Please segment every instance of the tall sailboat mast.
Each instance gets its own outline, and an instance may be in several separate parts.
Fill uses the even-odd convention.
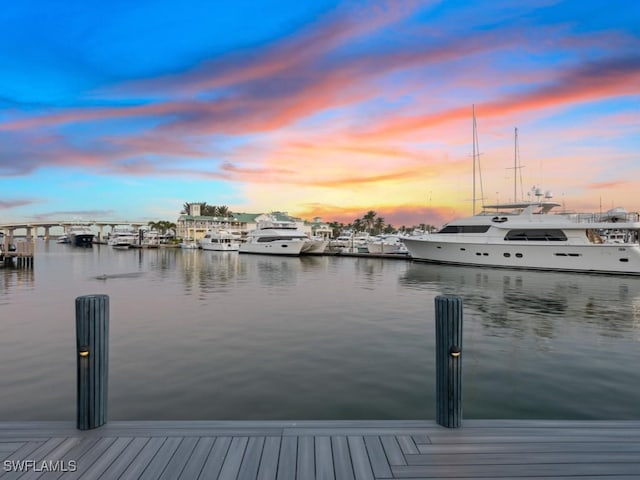
[[[515,203],[517,200],[517,179],[518,163],[517,165],[518,157],[518,130],[516,126],[515,128],[514,153],[514,194],[513,198]]]
[[[472,149],[473,163],[473,178],[472,201],[472,214],[475,215],[476,213],[476,126],[475,109],[475,105],[472,105],[472,124],[473,132],[472,130],[473,145]]]
[[[473,206],[472,208],[474,216],[476,213],[476,202],[477,198],[476,193],[476,170],[477,168],[480,185],[480,199],[484,201],[484,199],[481,170],[480,163],[480,155],[478,142],[477,127],[476,119],[475,114],[475,105],[472,105],[473,129],[473,154],[472,152],[473,160],[473,196],[472,200]]]

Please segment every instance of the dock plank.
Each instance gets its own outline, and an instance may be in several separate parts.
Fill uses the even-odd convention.
[[[126,448],[130,444],[133,439],[129,437],[122,437],[114,440],[95,460],[88,470],[83,473],[85,477],[98,478],[104,473],[115,460]],[[64,478],[81,478],[77,471],[72,473],[64,474]]]
[[[189,438],[185,438],[180,444],[159,479],[160,480],[173,480],[178,479],[190,458],[198,441],[198,437],[191,437]]]
[[[335,480],[331,442],[331,438],[327,436],[320,436],[315,438],[315,474],[316,480]]]
[[[412,437],[408,435],[398,435],[397,440],[400,446],[401,450],[405,454],[418,454],[419,452],[417,447]]]
[[[40,446],[29,454],[29,459],[35,462],[41,469],[41,462],[46,459],[48,460],[47,455],[56,449],[60,444],[64,442],[65,438],[52,438],[47,441],[39,445]],[[24,472],[19,469],[15,469],[10,472],[4,472],[3,468],[3,473],[7,473],[1,477],[5,480],[15,480],[24,475]],[[35,468],[28,472],[26,473],[32,473]]]
[[[178,437],[168,437],[166,440],[158,451],[140,477],[141,480],[158,480],[164,470],[182,441],[182,438]]]
[[[221,470],[217,480],[234,480],[237,478],[248,441],[248,437],[233,437],[226,456],[223,462]]]
[[[231,444],[232,438],[230,437],[218,437],[215,442],[205,463],[198,478],[205,480],[217,478],[219,474],[228,451]]]
[[[402,465],[406,465],[406,461],[405,457],[395,436],[382,436],[380,438],[389,463],[390,465],[394,465],[398,466]]]
[[[212,437],[199,438],[195,437],[197,442],[188,460],[188,462],[180,474],[179,480],[191,480],[199,478],[205,464],[214,444],[216,439]]]
[[[262,456],[257,476],[257,480],[276,480],[278,468],[278,461],[280,450],[281,438],[272,436],[265,439]]]
[[[100,438],[80,438],[80,441],[67,452],[60,460],[64,466],[69,467],[72,460],[76,465],[85,454],[87,452],[92,449],[99,439]],[[64,474],[61,472],[52,472],[43,473],[39,478],[41,480],[54,480],[59,478]]]
[[[302,436],[298,438],[297,474],[297,478],[302,478],[311,480],[315,479],[315,467],[314,436]]]
[[[354,473],[348,444],[347,437],[343,436],[331,436],[333,457],[333,463],[336,480],[354,480]]]
[[[19,448],[24,445],[25,442],[4,442],[0,443],[0,452],[8,452],[12,453]]]
[[[263,450],[265,439],[264,437],[252,437],[248,440],[245,452],[238,475],[238,478],[245,479],[256,479]]]
[[[298,437],[283,437],[282,439],[279,457],[279,463],[277,476],[277,480],[286,480],[295,478],[297,465],[297,459]]]
[[[149,437],[140,437],[132,440],[130,444],[104,472],[100,478],[107,480],[110,479],[116,479],[120,477],[149,441]]]
[[[102,479],[190,479],[313,480],[368,480],[394,478],[414,479],[443,478],[452,480],[485,478],[530,480],[541,477],[546,480],[593,479],[619,480],[640,477],[640,422],[628,421],[472,421],[457,429],[446,429],[432,421],[296,421],[114,422],[94,430],[79,431],[66,422],[0,422],[0,456],[23,464],[23,472],[0,471],[1,480]],[[43,472],[33,469],[33,462],[41,461],[77,462],[76,472]],[[140,432],[151,433],[146,436],[136,436]],[[24,469],[26,459],[31,467]]]
[[[77,468],[75,471],[61,474],[65,480],[75,480],[88,473],[94,468],[94,464],[100,460],[100,459],[114,443],[118,439],[114,438],[106,437],[100,439],[77,460]]]
[[[149,440],[123,473],[118,480],[131,480],[140,478],[144,471],[162,446],[166,439],[166,437],[156,437]]]
[[[348,440],[354,471],[354,476],[356,480],[373,480],[374,478],[372,469],[364,441],[363,437],[357,436],[349,436]]]
[[[389,465],[388,461],[380,440],[378,436],[366,436],[364,439],[370,462],[373,473],[376,478],[392,478],[392,474]]]

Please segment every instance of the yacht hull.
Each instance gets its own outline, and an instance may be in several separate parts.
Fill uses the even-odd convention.
[[[200,243],[200,248],[204,250],[213,251],[239,251],[239,243]]]
[[[427,239],[404,239],[405,244],[413,260],[435,263],[523,269],[631,275],[640,275],[640,246],[636,244],[623,244],[575,245],[567,244],[547,245],[549,244],[533,245],[529,242],[492,243],[483,243],[440,241],[432,237]]]
[[[70,243],[76,246],[84,247],[88,247],[92,246],[93,242],[94,234],[73,234],[73,233],[69,235]]]
[[[240,253],[264,254],[273,255],[298,256],[307,242],[301,241],[288,241],[252,242],[242,243],[239,248]]]

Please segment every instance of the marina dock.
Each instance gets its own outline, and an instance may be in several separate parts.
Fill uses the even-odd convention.
[[[431,421],[113,421],[95,430],[80,431],[70,422],[0,422],[0,456],[4,462],[0,478],[183,479],[348,479],[507,478],[569,478],[618,480],[640,478],[640,421],[603,421],[465,420],[464,428],[452,429],[444,428]]]

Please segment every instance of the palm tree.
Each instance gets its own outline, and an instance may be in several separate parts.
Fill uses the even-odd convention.
[[[371,230],[374,224],[374,219],[376,216],[376,212],[371,210],[370,210],[363,216],[363,220],[366,224],[369,231],[371,234]]]
[[[377,217],[374,222],[373,225],[373,231],[375,235],[377,235],[381,233],[385,225],[385,219],[381,217]]]
[[[332,236],[333,238],[337,238],[340,234],[344,226],[345,225],[336,221],[333,221],[328,224],[329,226],[332,230]]]
[[[363,220],[358,218],[359,219],[355,219],[353,223],[353,228],[355,232],[358,232],[363,230],[363,226],[364,226]]]
[[[217,207],[217,214],[218,216],[227,217],[231,216],[232,213],[226,205],[222,205]]]
[[[182,213],[183,211],[185,215],[190,215],[191,209],[191,205],[189,202],[185,202],[183,205]]]

